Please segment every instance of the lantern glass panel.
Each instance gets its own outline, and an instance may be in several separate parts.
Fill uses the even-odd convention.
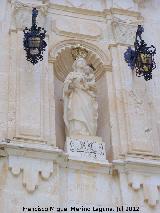
[[[29,47],[32,48],[39,48],[40,47],[41,39],[38,37],[33,37],[29,38]]]
[[[152,69],[152,55],[151,54],[143,53],[139,53],[138,58],[138,62],[140,66],[141,64],[141,68],[142,67],[144,72],[150,72]]]
[[[30,53],[31,55],[35,55],[39,54],[39,49],[37,48],[30,48]]]

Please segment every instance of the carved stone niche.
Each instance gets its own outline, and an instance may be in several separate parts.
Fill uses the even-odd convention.
[[[81,44],[88,50],[88,54],[86,58],[87,64],[91,64],[95,69],[95,74],[98,93],[97,91],[97,99],[99,108],[98,109],[99,118],[98,119],[98,125],[97,136],[102,138],[102,140],[105,144],[106,149],[109,150],[110,148],[110,136],[109,117],[107,89],[107,79],[106,75],[107,71],[111,71],[111,62],[109,53],[106,47],[107,56],[103,51],[93,44],[79,40],[67,40],[61,42],[56,45],[50,50],[50,54],[49,56],[51,61],[54,61],[54,83],[55,113],[55,122],[56,142],[59,149],[64,149],[65,142],[66,138],[65,133],[65,128],[63,118],[63,100],[62,95],[63,83],[65,79],[68,74],[72,69],[73,59],[71,53],[71,49],[74,45]]]
[[[46,3],[44,4],[36,1],[29,3],[31,2],[26,2],[23,0],[9,0],[10,4],[11,2],[12,16],[13,16],[12,20],[11,28],[15,29],[23,29],[26,27],[30,28],[32,21],[32,10],[35,6],[38,9],[39,13],[38,17],[37,18],[37,23],[42,27],[44,26],[45,22],[45,16],[47,15],[48,7],[48,3]]]

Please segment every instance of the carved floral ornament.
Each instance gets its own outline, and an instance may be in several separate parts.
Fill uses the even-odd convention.
[[[11,28],[15,28],[22,29],[26,27],[29,27],[31,22],[31,15],[32,9],[36,7],[39,10],[40,14],[38,18],[38,24],[39,22],[42,27],[44,24],[45,16],[47,15],[48,7],[49,7],[49,3],[48,2],[44,4],[43,3],[35,2],[24,2],[20,0],[8,0],[11,4],[12,13],[14,18],[12,24]]]
[[[130,44],[132,45],[134,43],[136,30],[137,29],[137,25],[134,24],[122,23],[115,21],[113,21],[112,24],[113,31],[114,35],[115,41],[121,44],[128,44],[126,45]]]
[[[45,4],[38,2],[34,1],[36,2],[31,2],[27,1],[29,2],[24,2],[20,0],[8,0],[11,4],[12,10],[16,11],[20,9],[30,8],[31,9],[35,7],[39,9],[43,14],[43,15],[47,15],[48,8],[49,4],[47,0]]]

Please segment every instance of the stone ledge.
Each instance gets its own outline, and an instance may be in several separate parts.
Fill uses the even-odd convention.
[[[108,160],[104,161],[99,161],[99,162],[91,160],[85,161],[87,160],[78,159],[75,157],[69,157],[68,161],[66,165],[66,168],[76,169],[79,170],[79,169],[85,171],[99,173],[103,174],[107,174],[112,175],[112,164],[107,161]]]
[[[135,171],[143,173],[149,173],[160,174],[160,160],[145,159],[139,158],[135,158],[127,157],[129,158],[118,160],[113,160],[113,162],[112,163],[114,168],[117,169],[122,172],[125,171],[123,172],[131,171]]]
[[[56,147],[50,146],[46,144],[34,144],[20,143],[16,143],[11,141],[10,143],[5,142],[1,142],[0,145],[0,149],[4,156],[14,155],[26,157],[43,159],[52,160],[58,160],[60,156],[61,157],[64,158],[64,159],[68,157],[68,156],[64,151],[59,149]]]
[[[46,160],[50,160],[54,162],[54,163],[58,163],[61,167],[69,167],[69,168],[76,164],[76,165],[80,164],[83,165],[83,168],[92,166],[95,167],[95,166],[102,167],[111,167],[111,165],[107,160],[99,161],[91,159],[85,160],[87,159],[82,159],[72,156],[73,157],[69,157],[69,155],[62,150],[59,149],[59,148],[51,146],[44,144],[34,144],[20,143],[16,143],[11,141],[10,143],[5,142],[1,142],[0,145],[0,156],[4,157],[15,156],[27,158],[40,159]]]

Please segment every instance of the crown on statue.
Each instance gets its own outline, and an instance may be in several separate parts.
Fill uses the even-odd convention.
[[[88,51],[81,45],[79,44],[77,45],[71,49],[71,53],[74,60],[75,60],[82,57],[82,58],[86,58],[86,57],[88,53]]]

